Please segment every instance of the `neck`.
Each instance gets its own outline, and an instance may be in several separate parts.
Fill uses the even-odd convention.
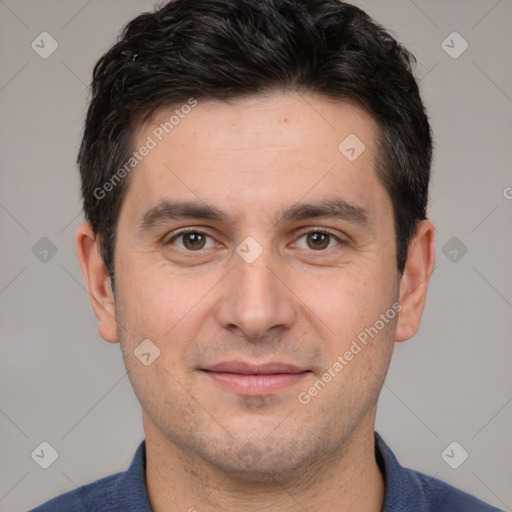
[[[144,428],[146,436],[146,483],[150,502],[154,512],[167,512],[177,510],[201,512],[211,510],[228,512],[242,510],[251,511],[272,509],[282,512],[295,511],[299,508],[313,512],[329,510],[360,512],[381,512],[385,489],[383,478],[375,458],[374,449],[374,415],[361,424],[334,453],[320,456],[317,460],[307,462],[308,469],[301,468],[295,477],[268,482],[249,481],[236,475],[226,473],[213,466],[195,454],[179,448],[165,437],[155,425],[144,419]]]

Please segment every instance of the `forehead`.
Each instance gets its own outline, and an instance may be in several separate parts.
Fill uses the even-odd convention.
[[[349,102],[331,100],[322,96],[307,94],[277,92],[266,96],[254,96],[226,101],[198,100],[194,108],[185,110],[186,103],[156,111],[149,122],[144,125],[138,135],[138,141],[142,142],[148,134],[152,134],[158,145],[179,148],[182,159],[192,159],[196,169],[215,170],[217,162],[224,163],[231,153],[251,154],[269,164],[274,154],[278,165],[270,167],[258,166],[254,158],[245,162],[238,161],[236,167],[238,171],[267,171],[275,169],[283,170],[283,163],[276,158],[282,156],[291,159],[290,150],[296,154],[296,160],[307,158],[303,165],[330,157],[334,163],[341,155],[338,145],[349,135],[364,139],[369,150],[362,160],[371,160],[377,127],[371,116],[361,108]],[[210,157],[208,162],[201,161],[201,157],[206,152]]]
[[[370,209],[387,200],[376,175],[378,127],[370,115],[362,109],[348,102],[334,101],[323,97],[294,93],[275,93],[268,96],[256,96],[228,101],[204,100],[198,99],[192,108],[177,105],[156,111],[150,120],[140,127],[135,139],[135,150],[149,144],[153,147],[136,166],[124,203],[139,211],[158,204],[164,199],[195,199],[240,216],[263,213],[274,219],[277,210],[306,198],[342,197],[349,198],[351,203]]]

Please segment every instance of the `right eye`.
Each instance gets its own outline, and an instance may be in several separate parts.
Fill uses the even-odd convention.
[[[176,245],[178,247],[183,250],[193,252],[214,247],[215,243],[212,237],[203,232],[196,230],[192,230],[183,230],[174,235],[167,243],[168,244]],[[207,247],[207,239],[211,239],[211,244]],[[181,243],[176,243],[174,242],[181,239]]]

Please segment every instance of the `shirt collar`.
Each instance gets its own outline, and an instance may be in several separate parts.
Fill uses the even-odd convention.
[[[375,431],[374,435],[375,441],[375,455],[377,463],[383,475],[385,486],[385,497],[382,512],[409,512],[413,510],[416,512],[421,512],[428,511],[427,502],[423,487],[418,475],[413,471],[405,468],[401,466],[393,453],[383,440],[379,434]]]
[[[148,497],[145,477],[146,459],[145,440],[141,442],[136,451],[130,466],[124,474],[124,477],[118,481],[115,499],[119,509],[128,512],[152,512]]]

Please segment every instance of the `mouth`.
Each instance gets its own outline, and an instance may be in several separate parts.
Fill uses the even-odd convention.
[[[301,381],[312,372],[291,364],[277,362],[273,362],[262,364],[249,364],[244,362],[228,361],[207,367],[201,370],[206,376],[222,387],[243,396],[261,396],[274,394]]]

